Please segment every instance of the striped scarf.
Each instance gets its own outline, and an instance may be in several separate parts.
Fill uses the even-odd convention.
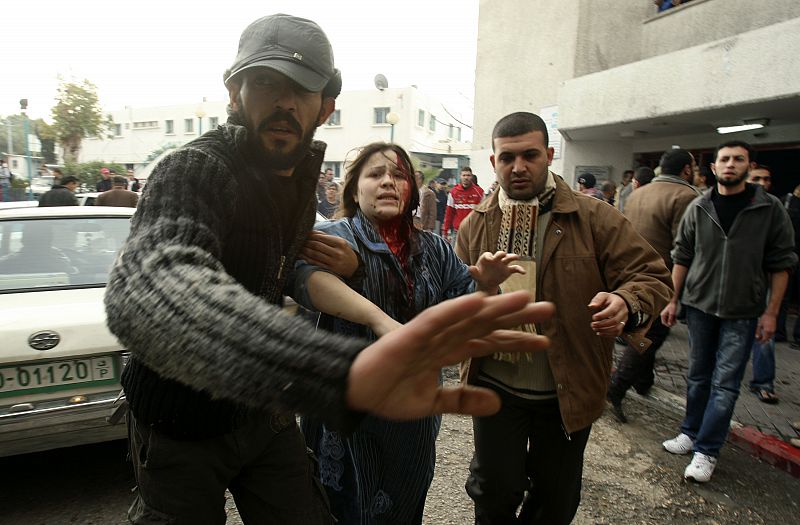
[[[536,245],[537,225],[539,212],[549,210],[555,190],[555,182],[552,173],[548,173],[548,179],[544,190],[537,196],[532,199],[524,201],[511,199],[502,188],[498,189],[498,203],[502,213],[502,217],[496,250],[516,254],[521,257],[516,263],[526,271],[525,275],[513,274],[502,284],[502,290],[507,293],[522,290],[529,292],[535,299],[536,291]],[[494,359],[515,363],[519,361],[521,355],[530,362],[531,353],[511,353],[499,352],[492,355]],[[536,329],[534,324],[524,324],[515,329],[535,335]]]

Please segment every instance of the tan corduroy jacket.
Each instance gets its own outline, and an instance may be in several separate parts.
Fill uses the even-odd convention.
[[[420,217],[417,218],[419,228],[426,231],[433,231],[435,228],[435,224],[437,212],[437,201],[434,192],[426,186],[420,188]]]
[[[556,383],[561,414],[565,429],[570,433],[585,428],[599,418],[603,411],[612,362],[613,339],[598,337],[590,328],[592,312],[587,306],[592,298],[600,291],[612,292],[623,297],[632,313],[643,312],[651,316],[658,315],[670,298],[672,291],[670,274],[661,258],[619,211],[602,201],[573,191],[556,175],[556,186],[551,216],[537,263],[537,279],[536,300],[556,303],[556,313],[553,319],[537,324],[537,331],[549,337],[552,345],[547,351],[549,363]],[[462,223],[458,233],[456,252],[466,264],[475,264],[482,252],[495,252],[502,214],[496,193],[479,206]],[[650,345],[644,337],[650,322],[622,334],[629,343],[642,352]],[[480,364],[480,360],[462,363],[462,381],[473,381]]]
[[[645,238],[662,257],[670,269],[672,265],[670,253],[673,248],[679,225],[685,211],[690,203],[701,194],[698,190],[681,179],[671,175],[663,175],[655,178],[652,182],[635,190],[627,200],[624,211],[625,216],[629,219],[639,233]]]
[[[137,207],[139,196],[136,192],[121,188],[113,188],[100,194],[95,201],[95,206],[131,207]]]

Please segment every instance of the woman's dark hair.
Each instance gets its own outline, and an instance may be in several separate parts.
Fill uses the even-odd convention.
[[[381,142],[376,142],[364,146],[353,161],[347,166],[344,186],[342,191],[341,204],[336,216],[338,218],[355,216],[359,206],[355,199],[358,188],[358,182],[364,166],[370,157],[376,153],[383,152],[392,152],[396,153],[396,160],[387,155],[390,160],[398,163],[399,169],[405,173],[409,188],[409,200],[402,216],[403,221],[413,225],[413,213],[419,205],[419,190],[414,175],[414,168],[413,163],[404,149],[398,145]]]

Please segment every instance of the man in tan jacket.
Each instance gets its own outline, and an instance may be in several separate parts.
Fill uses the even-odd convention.
[[[671,252],[681,219],[687,207],[701,192],[690,183],[696,165],[693,157],[687,150],[673,149],[664,153],[660,160],[661,175],[656,177],[648,184],[636,188],[628,199],[625,210],[625,214],[638,232],[660,254],[668,269],[672,268]],[[653,369],[657,350],[661,347],[670,330],[661,323],[660,317],[656,316],[646,336],[651,342],[650,347],[643,353],[628,345],[623,353],[609,387],[608,398],[612,405],[614,414],[620,422],[626,423],[627,419],[622,408],[622,401],[631,385],[640,394],[645,395],[654,383]]]
[[[660,257],[616,209],[599,200],[573,191],[561,178],[548,170],[555,150],[549,146],[546,125],[538,115],[521,112],[503,117],[494,127],[492,161],[500,188],[461,223],[455,252],[468,264],[474,264],[483,252],[501,250],[518,254],[527,274],[509,279],[501,286],[503,293],[522,288],[534,293],[537,300],[554,301],[557,314],[549,321],[520,328],[549,336],[552,345],[548,351],[514,356],[500,352],[482,359],[463,363],[461,379],[471,384],[485,386],[499,393],[504,405],[495,416],[473,418],[475,449],[466,490],[475,503],[476,524],[514,523],[517,509],[521,503],[520,523],[557,525],[571,523],[580,501],[583,455],[593,422],[604,412],[614,337],[623,334],[628,342],[646,350],[648,343],[643,337],[654,317],[671,296],[670,275]]]
[[[125,177],[115,175],[112,179],[112,188],[100,194],[95,201],[96,206],[137,207],[139,195],[135,192],[127,189],[128,182]]]
[[[420,229],[426,231],[434,231],[437,213],[437,201],[434,192],[424,182],[424,174],[420,171],[415,171],[416,182],[419,189],[419,205],[414,218],[415,225]]]

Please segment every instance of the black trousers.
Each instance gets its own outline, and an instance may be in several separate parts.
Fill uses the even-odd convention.
[[[466,491],[475,503],[475,523],[481,525],[527,524],[532,525],[566,525],[572,521],[580,502],[584,450],[591,430],[591,426],[568,435],[563,428],[557,401],[535,402],[516,397],[489,385],[482,384],[497,391],[502,398],[502,409],[494,416],[473,418],[475,453],[470,465],[470,474],[466,483]],[[522,507],[518,517],[516,512],[521,503]]]
[[[137,495],[128,513],[129,522],[139,525],[161,524],[182,525],[223,525],[226,521],[224,491],[228,488],[233,496],[244,524],[288,524],[299,525],[332,523],[327,501],[315,472],[314,465],[292,414],[256,417],[232,432],[218,437],[199,440],[176,440],[139,423],[128,413],[129,444],[137,485]]]
[[[616,371],[612,376],[609,388],[609,397],[616,405],[624,398],[628,389],[632,387],[640,394],[646,394],[654,383],[654,369],[656,354],[669,334],[670,329],[662,324],[660,317],[656,318],[646,334],[647,338],[651,340],[652,344],[644,353],[640,353],[629,345],[625,349],[617,365]]]

